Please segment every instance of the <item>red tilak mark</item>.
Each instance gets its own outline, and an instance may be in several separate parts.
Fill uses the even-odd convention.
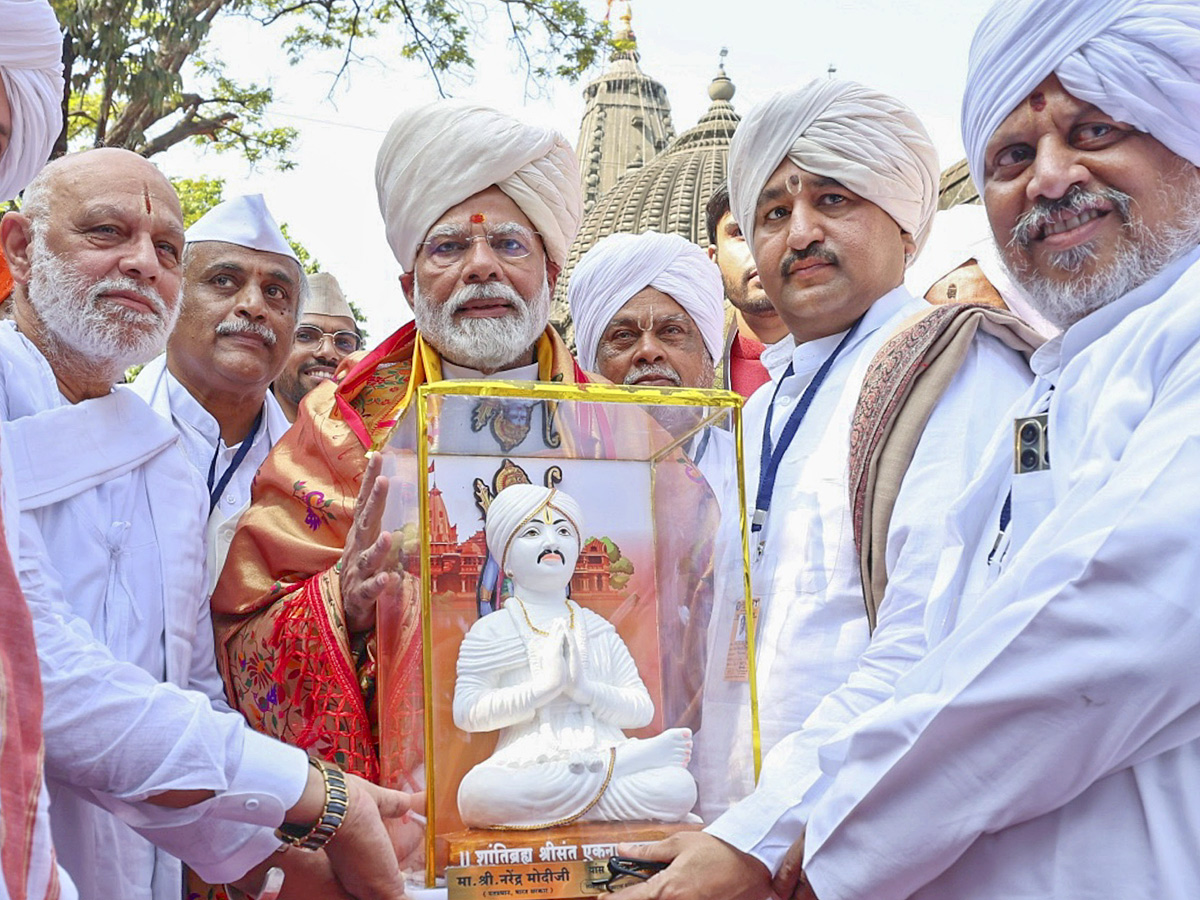
[[[470,222],[474,224],[481,224],[485,222],[485,215],[481,213],[477,213],[470,216]]]
[[[1039,112],[1045,109],[1046,103],[1044,94],[1040,92],[1035,92],[1030,97],[1030,104],[1033,110]]]
[[[144,196],[145,206],[147,214],[151,214],[152,210],[149,191],[148,192],[148,187],[144,187]]]

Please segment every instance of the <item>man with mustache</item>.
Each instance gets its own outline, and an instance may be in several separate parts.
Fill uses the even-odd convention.
[[[208,594],[219,576],[236,523],[250,502],[250,487],[256,470],[290,424],[269,387],[287,362],[296,321],[308,294],[308,281],[299,261],[259,194],[231,198],[214,207],[188,229],[183,257],[183,296],[178,320],[168,340],[166,353],[148,363],[136,378],[132,389],[177,428],[187,458],[206,482],[210,500],[206,535]]]
[[[49,164],[27,188],[23,208],[0,219],[0,240],[15,277],[15,321],[0,327],[0,411],[6,467],[21,525],[17,573],[32,616],[44,691],[45,758],[53,834],[63,864],[86,899],[176,900],[181,891],[181,858],[215,881],[239,880],[256,892],[273,864],[297,872],[317,896],[401,897],[398,868],[378,815],[406,810],[407,798],[346,777],[349,802],[329,853],[275,855],[281,840],[328,837],[314,825],[342,778],[335,770],[311,765],[303,753],[254,733],[225,706],[213,655],[210,618],[203,586],[202,526],[208,513],[201,482],[181,450],[177,431],[128,389],[115,386],[127,368],[160,352],[178,315],[184,237],[179,203],[171,186],[152,164],[130,151],[106,148],[68,156]],[[285,820],[292,834],[273,831]]]
[[[404,272],[400,282],[416,318],[369,353],[344,360],[335,379],[319,385],[302,400],[296,422],[268,457],[255,482],[252,505],[239,523],[227,563],[213,596],[219,662],[232,698],[255,727],[309,747],[369,778],[379,778],[375,681],[377,603],[390,602],[400,613],[398,643],[406,649],[397,666],[409,666],[408,705],[391,712],[404,736],[394,756],[410,783],[419,783],[423,753],[419,658],[420,632],[417,604],[395,568],[391,533],[379,533],[386,481],[366,454],[386,442],[395,428],[411,426],[416,386],[430,381],[464,377],[578,382],[586,379],[549,323],[552,290],[582,217],[577,158],[563,136],[469,102],[440,101],[400,113],[385,137],[376,162],[376,185],[389,243]],[[541,408],[523,422],[489,422],[481,401],[478,439],[516,449],[546,447]]]
[[[335,277],[331,273],[321,272],[309,276],[310,295],[295,331],[293,348],[282,370],[272,385],[272,392],[289,421],[295,421],[299,404],[305,395],[323,381],[332,379],[341,361],[362,347],[362,337],[352,311]]]
[[[719,272],[699,247],[678,235],[647,232],[639,235],[615,234],[603,238],[580,259],[571,274],[568,297],[581,365],[618,384],[713,388],[715,362],[720,356],[723,307]]]
[[[762,358],[765,348],[789,336],[786,324],[782,321],[763,288],[753,256],[740,227],[731,214],[728,186],[722,183],[709,199],[705,209],[709,256],[720,269],[726,299],[732,310],[725,337],[722,371],[723,386],[749,398],[757,388],[772,378]]]
[[[996,418],[1030,382],[1026,360],[991,335],[965,336],[943,386],[918,421],[900,429],[911,435],[910,459],[900,461],[891,510],[874,538],[885,546],[876,570],[887,591],[873,600],[862,562],[850,463],[886,410],[865,419],[863,399],[892,395],[895,385],[878,383],[879,359],[902,372],[932,308],[903,288],[904,272],[925,243],[937,202],[937,157],[922,123],[908,107],[886,94],[851,82],[822,79],[775,95],[746,114],[731,143],[729,176],[732,212],[752,250],[763,287],[797,344],[782,378],[759,389],[744,411],[752,589],[758,601],[755,656],[763,766],[756,790],[750,760],[749,688],[726,661],[749,651],[738,638],[736,602],[715,609],[712,644],[722,649],[705,682],[704,721],[723,724],[697,732],[695,767],[701,785],[729,782],[728,794],[700,807],[707,833],[679,835],[638,854],[679,862],[628,895],[633,900],[655,897],[763,897],[811,802],[824,785],[818,748],[858,713],[875,706],[925,651],[926,602],[943,548],[940,516],[969,481],[975,461],[994,431]]]

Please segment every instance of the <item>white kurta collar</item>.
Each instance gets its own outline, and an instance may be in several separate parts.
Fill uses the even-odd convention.
[[[843,350],[847,358],[851,358],[857,346],[892,317],[905,305],[913,302],[913,298],[904,286],[900,285],[879,298],[868,308],[854,337]],[[815,371],[838,345],[849,329],[797,345],[791,356],[795,374],[803,374]]]
[[[1196,247],[1166,266],[1151,279],[1109,304],[1091,313],[1045,344],[1033,354],[1030,364],[1034,372],[1041,376],[1050,377],[1073,359],[1100,337],[1108,333],[1130,314],[1158,299],[1178,280],[1181,275],[1200,259],[1200,247]]]

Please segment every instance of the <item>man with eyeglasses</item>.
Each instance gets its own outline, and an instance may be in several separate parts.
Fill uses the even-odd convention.
[[[206,484],[210,500],[207,533],[207,593],[214,587],[239,518],[249,504],[251,482],[260,464],[291,423],[268,388],[284,366],[291,349],[295,324],[308,291],[307,279],[296,256],[259,195],[232,197],[212,209],[188,229],[183,259],[183,296],[180,315],[168,341],[166,353],[146,364],[131,388],[177,428],[187,457]]]
[[[265,462],[255,482],[252,505],[238,525],[228,562],[212,598],[219,664],[236,707],[261,731],[305,744],[366,777],[379,778],[375,692],[375,605],[389,602],[400,611],[399,640],[407,648],[412,689],[393,715],[402,717],[409,743],[395,757],[412,785],[420,782],[423,749],[419,655],[420,633],[417,605],[393,564],[392,535],[379,529],[387,481],[379,476],[379,458],[367,459],[406,415],[418,384],[450,378],[498,378],[576,383],[587,379],[548,322],[552,291],[582,216],[578,162],[564,136],[469,102],[440,101],[402,113],[391,126],[377,157],[376,184],[389,243],[404,272],[400,282],[416,318],[360,359],[343,363],[338,378],[319,385],[302,401],[296,422]],[[491,418],[479,431],[480,440],[503,440],[516,451],[546,446],[541,411],[521,410],[508,421]]]
[[[272,387],[272,393],[289,421],[295,422],[300,401],[321,382],[332,378],[341,360],[362,348],[362,338],[350,307],[336,279],[332,274],[322,272],[309,276],[310,296],[295,331],[292,351]]]

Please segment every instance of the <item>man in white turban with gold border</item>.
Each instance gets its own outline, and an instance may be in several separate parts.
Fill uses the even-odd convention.
[[[891,338],[907,347],[910,323],[931,310],[903,288],[904,271],[924,246],[936,205],[939,166],[931,142],[916,115],[897,99],[855,83],[822,79],[771,97],[744,117],[730,147],[731,208],[750,246],[766,293],[797,344],[783,378],[760,388],[747,403],[744,420],[752,588],[759,605],[756,632],[757,693],[764,763],[757,790],[749,766],[748,684],[730,676],[726,661],[739,651],[732,608],[714,611],[702,727],[697,731],[694,761],[707,833],[675,836],[647,851],[655,858],[678,861],[647,884],[629,889],[629,900],[683,896],[763,897],[826,782],[817,750],[827,738],[890,694],[893,683],[925,653],[925,607],[941,551],[940,515],[969,481],[974,461],[995,429],[995,415],[1019,395],[1031,377],[1025,359],[988,334],[967,339],[942,391],[913,430],[907,470],[901,467],[890,519],[884,518],[879,538],[887,546],[878,566],[887,591],[877,600],[866,596],[851,498],[850,459],[873,423],[861,421],[862,396],[873,395],[874,358]],[[724,796],[712,789],[724,781],[730,785]]]
[[[399,575],[385,566],[392,535],[378,531],[386,482],[366,453],[385,441],[423,383],[448,378],[584,381],[585,377],[549,323],[551,293],[582,215],[578,163],[564,136],[471,102],[440,101],[400,113],[385,138],[377,157],[376,182],[389,245],[405,272],[400,281],[416,318],[369,353],[347,357],[332,380],[308,393],[296,421],[257,474],[250,507],[241,520],[212,600],[219,664],[234,702],[256,728],[310,748],[370,779],[379,778],[375,692],[375,605],[403,590]],[[410,707],[397,713],[410,743],[399,750],[401,770],[414,780],[422,764],[419,663],[409,674],[416,680]],[[419,659],[420,631],[416,604],[406,597],[400,645],[407,647],[404,665]]]

